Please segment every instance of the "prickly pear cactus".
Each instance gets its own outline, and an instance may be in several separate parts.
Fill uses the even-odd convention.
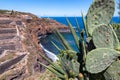
[[[75,51],[69,50],[64,50],[63,52],[62,50],[59,56],[59,59],[62,67],[63,69],[67,74],[68,75],[72,78],[76,78],[74,77],[78,76],[79,72],[80,65],[77,61],[77,56]]]
[[[99,25],[98,27],[94,29],[92,37],[93,37],[93,42],[97,49],[98,48],[108,48],[117,49],[115,48],[119,47],[119,41],[114,31],[110,26],[106,25]]]
[[[60,58],[64,56],[66,59],[73,60],[71,59],[77,60],[77,58],[78,58],[76,54],[78,53],[72,50],[61,50],[59,56],[57,57],[61,57]]]
[[[118,57],[119,55],[120,57],[120,53],[119,52],[112,49],[104,48],[100,48],[93,50],[90,52],[88,54],[86,58],[86,68],[88,72],[93,73],[97,73],[101,72],[111,65],[111,63],[113,63]]]
[[[120,60],[113,62],[111,66],[105,71],[104,75],[106,79],[107,80],[120,80]]]
[[[93,30],[98,26],[95,25],[99,25],[105,23],[103,24],[108,24],[110,21],[114,13],[115,8],[115,4],[114,0],[95,0],[92,5],[91,5],[89,9],[86,17],[87,19],[86,20],[89,34],[92,36],[92,34]]]
[[[79,64],[76,60],[72,60],[71,63],[72,67],[71,65],[71,71],[72,69],[74,73],[75,71],[74,75],[77,76],[78,76],[79,73],[80,63]]]

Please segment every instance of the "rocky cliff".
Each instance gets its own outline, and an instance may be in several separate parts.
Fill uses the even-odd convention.
[[[4,11],[0,11],[0,80],[37,80],[37,76],[38,78],[40,73],[44,71],[44,67],[43,67],[37,63],[40,61],[44,63],[44,64],[48,64],[47,63],[40,55],[45,55],[43,51],[40,47],[38,43],[39,42],[38,37],[38,35],[41,36],[52,32],[54,28],[52,27],[55,27],[59,29],[67,29],[66,26],[63,25],[53,20],[47,19],[38,18],[38,17],[32,14],[28,13],[18,12],[10,11],[6,11],[2,10]]]

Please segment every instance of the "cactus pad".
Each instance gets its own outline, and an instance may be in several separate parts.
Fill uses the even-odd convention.
[[[110,26],[104,25],[99,25],[98,27],[94,29],[92,37],[93,37],[93,42],[95,46],[95,47],[100,48],[110,48],[114,49],[118,47],[119,45],[119,41],[114,31]]]
[[[62,67],[65,72],[68,73],[69,76],[72,77],[76,77],[79,73],[79,69],[80,65],[77,61],[77,55],[75,51],[69,50],[65,50],[61,51],[61,54],[59,55],[59,59]]]
[[[95,0],[91,6],[90,7],[87,14],[87,21],[86,19],[87,23],[88,31],[91,36],[94,29],[95,29],[96,25],[99,25],[105,23],[103,24],[108,24],[110,21],[114,13],[115,8],[115,4],[114,0]]]
[[[93,50],[90,52],[88,54],[86,58],[86,68],[88,72],[93,73],[97,73],[101,72],[111,65],[111,63],[113,63],[118,57],[119,55],[120,57],[120,53],[119,52],[112,49],[104,48],[100,48]]]
[[[104,75],[106,79],[107,80],[120,80],[120,60],[113,62],[113,64],[105,71]]]
[[[74,72],[75,72],[75,76],[78,76],[79,73],[80,63],[79,63],[75,60],[73,60],[71,61],[72,67],[71,67]]]

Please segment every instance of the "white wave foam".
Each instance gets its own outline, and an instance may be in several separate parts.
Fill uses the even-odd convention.
[[[58,59],[58,57],[53,53],[44,48],[42,44],[39,44],[41,47],[45,52],[47,56],[48,57],[54,62],[56,62]]]

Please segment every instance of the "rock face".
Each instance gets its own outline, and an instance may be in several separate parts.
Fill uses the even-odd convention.
[[[33,78],[33,74],[35,76],[39,74],[39,73],[44,71],[44,67],[43,67],[37,63],[40,61],[44,63],[44,64],[48,64],[47,63],[40,55],[41,54],[45,56],[45,55],[40,47],[38,43],[39,42],[38,37],[38,35],[43,35],[49,33],[51,33],[54,28],[53,27],[53,26],[58,28],[59,29],[67,29],[65,26],[53,20],[46,19],[42,19],[38,18],[35,16],[31,14],[15,13],[8,13],[6,14],[0,14],[0,80],[34,80],[38,78],[36,78],[30,79],[31,75]]]

